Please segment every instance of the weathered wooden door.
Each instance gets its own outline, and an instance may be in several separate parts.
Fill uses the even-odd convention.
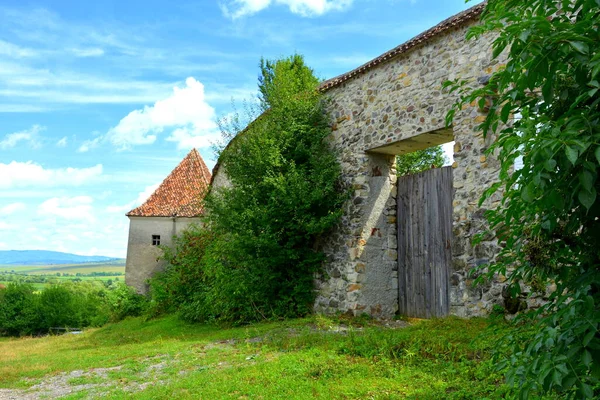
[[[446,316],[449,312],[449,274],[451,263],[452,203],[453,184],[452,183],[452,167],[444,167],[398,178],[397,214],[398,228],[398,250],[399,310],[400,314],[412,317],[426,318]]]

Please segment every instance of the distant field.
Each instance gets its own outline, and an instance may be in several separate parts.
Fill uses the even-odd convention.
[[[0,272],[9,272],[13,271],[17,273],[23,273],[35,275],[54,274],[58,272],[63,273],[74,274],[78,273],[87,274],[95,272],[125,273],[125,259],[121,260],[102,263],[65,264],[59,265],[0,265]]]

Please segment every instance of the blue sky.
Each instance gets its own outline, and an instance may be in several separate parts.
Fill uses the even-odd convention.
[[[216,162],[210,145],[220,137],[216,121],[232,111],[232,101],[242,109],[242,102],[255,99],[259,58],[276,58],[300,52],[320,78],[327,79],[348,71],[407,40],[452,15],[475,4],[457,0],[286,0],[174,1],[138,0],[97,2],[48,0],[39,2],[4,0],[0,3],[0,249],[41,249],[125,257],[128,228],[127,211],[140,204],[194,146],[198,148],[210,169]]]

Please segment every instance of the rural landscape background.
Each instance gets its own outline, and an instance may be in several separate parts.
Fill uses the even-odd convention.
[[[212,2],[106,1],[91,3],[58,0],[47,4],[7,0],[0,5],[0,400],[61,398],[230,399],[600,399],[600,0],[489,0],[444,20],[471,5],[458,0],[427,2],[418,0],[220,0]],[[159,197],[187,200],[180,206],[202,222],[177,231],[178,212],[139,215],[152,229],[141,233],[148,274],[135,289],[124,283],[127,219],[123,214],[146,200],[183,154],[196,146],[220,175],[209,188],[208,172],[202,174],[203,196],[179,196],[186,182],[178,182]],[[402,181],[423,181],[442,171],[431,185],[402,190]],[[156,218],[166,223],[172,242],[154,233]],[[455,139],[453,166],[439,144]],[[391,48],[395,49],[358,69],[352,69]],[[434,203],[433,212],[424,213],[420,203]],[[408,199],[420,208],[403,207]]]

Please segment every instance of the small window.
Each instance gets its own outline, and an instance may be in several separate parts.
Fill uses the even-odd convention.
[[[156,246],[160,245],[160,235],[152,235],[152,245]]]

